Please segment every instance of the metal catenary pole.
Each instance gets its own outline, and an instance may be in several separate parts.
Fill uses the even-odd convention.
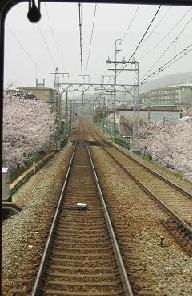
[[[65,74],[67,74],[69,78],[69,73],[64,73],[59,72],[58,67],[56,67],[55,72],[49,73],[52,75],[54,75],[54,100],[56,103],[56,122],[57,126],[56,137],[56,141],[55,146],[56,144],[56,150],[60,150],[60,140],[61,122],[61,95],[59,89],[60,88],[59,75],[63,75],[63,78]]]
[[[65,110],[66,116],[65,114],[66,120],[66,124],[68,121],[68,92],[66,89],[65,93],[66,95],[65,106]]]
[[[116,107],[116,91],[117,75],[117,53],[122,50],[118,49],[117,48],[117,43],[121,44],[122,39],[121,41],[121,39],[116,39],[115,42],[115,60],[114,67],[115,65],[114,69],[115,67],[114,72],[114,116],[113,121],[114,119],[113,128],[113,135],[115,139],[115,129],[116,125],[115,121],[116,121],[115,113],[116,109],[115,111]]]
[[[135,69],[134,86],[134,114],[133,131],[133,137],[132,150],[137,150],[139,149],[138,144],[139,146],[140,127],[140,120],[139,116],[140,112],[140,106],[139,89],[139,62],[135,62]]]

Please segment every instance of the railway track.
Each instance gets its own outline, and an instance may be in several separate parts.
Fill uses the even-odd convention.
[[[63,197],[61,196],[43,255],[31,296],[43,295],[88,296],[133,295],[114,233],[106,207],[103,199],[102,194],[94,168],[92,161],[90,161],[86,146],[84,142],[79,141],[76,146],[73,157],[72,157],[63,189]],[[79,208],[76,203],[82,203]],[[82,209],[83,203],[86,208]]]
[[[182,247],[191,257],[192,253],[192,195],[188,192],[163,177],[154,171],[132,158],[128,155],[120,151],[115,147],[114,147],[104,139],[101,136],[98,132],[94,130],[89,127],[88,129],[92,136],[99,142],[101,147],[128,176],[135,181],[142,190],[146,193],[167,213],[169,218],[166,222],[165,225]]]
[[[154,222],[147,208],[151,206],[156,210],[156,206],[153,202],[154,199],[150,192],[137,182],[126,167],[126,158],[121,160],[119,155],[108,155],[117,150],[108,142],[103,143],[101,138],[86,126],[80,125],[74,137],[77,141],[79,136],[83,141],[79,140],[70,162],[68,170],[54,218],[32,292],[31,288],[24,291],[21,287],[16,293],[10,295],[26,296],[49,295],[81,296],[138,295],[163,295],[153,287],[155,282],[150,276],[151,262],[148,266],[146,253],[150,250],[143,248],[152,244],[152,249],[157,250],[160,254],[169,250],[169,238],[165,237],[165,246],[159,242],[159,235],[152,237],[152,241],[148,241],[148,229],[152,229]],[[145,207],[143,219],[143,226],[139,217],[139,221],[133,212],[137,209],[132,208],[132,200],[127,209],[127,213],[121,210],[121,200],[113,197],[114,192],[111,186],[103,188],[112,221],[110,219],[103,197],[101,189],[90,154],[88,147],[85,143],[84,139],[88,139],[89,144],[97,145],[106,151],[101,154],[111,161],[111,166],[114,170],[114,176],[122,169],[123,178],[127,183],[125,172],[132,179],[133,187],[138,185],[143,191],[141,201]],[[164,211],[157,210],[161,217],[154,220],[160,232],[164,228],[157,223],[166,220],[169,228],[173,228],[174,236],[178,236],[181,246],[191,255],[191,234],[182,225],[170,212],[168,220]],[[88,207],[84,210],[77,207],[77,203],[85,203]],[[102,183],[106,175],[100,173]],[[147,202],[148,194],[153,200]],[[155,254],[150,254],[150,258],[155,259]],[[130,202],[126,196],[125,205]],[[144,242],[143,247],[137,251]],[[128,212],[130,215],[127,220]],[[33,280],[31,276],[29,281]]]

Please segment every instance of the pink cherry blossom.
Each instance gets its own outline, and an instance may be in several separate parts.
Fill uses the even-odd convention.
[[[153,160],[158,161],[167,167],[172,168],[182,173],[187,176],[192,176],[192,124],[188,122],[181,122],[183,121],[173,122],[168,121],[166,122],[162,122],[150,123],[146,124],[142,127],[140,144],[142,149],[149,155],[151,156]]]
[[[3,166],[7,166],[11,168],[18,166],[23,165],[25,161],[40,151],[46,151],[50,146],[52,144],[54,131],[55,131],[54,116],[50,112],[48,105],[44,103],[37,100],[28,98],[24,98],[18,95],[16,90],[17,95],[9,94],[8,96],[5,91],[3,110]]]

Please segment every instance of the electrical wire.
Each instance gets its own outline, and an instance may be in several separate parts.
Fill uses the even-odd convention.
[[[150,73],[153,69],[158,63],[169,49],[170,49],[172,45],[176,44],[176,43],[178,40],[182,35],[184,31],[187,27],[192,21],[192,17],[185,25],[175,38],[170,44],[163,52],[160,56],[150,68],[151,69],[147,70],[147,73]]]
[[[137,6],[134,13],[132,18],[123,36],[121,39],[121,44],[122,44],[126,37],[128,33],[128,32],[130,29],[136,17],[137,13],[138,12],[140,7],[138,6]],[[110,82],[112,78],[108,78],[108,82],[106,83],[110,83]],[[118,77],[118,74],[117,75]]]
[[[149,50],[141,57],[141,61],[143,59],[155,49],[159,46],[162,42],[163,41],[171,34],[174,29],[175,31],[175,27],[176,29],[178,25],[179,25],[192,9],[191,7],[190,9],[186,10],[188,11],[184,13],[184,14],[175,24],[160,40]]]
[[[83,72],[83,55],[82,40],[82,3],[80,2],[78,2],[78,6],[79,20],[79,26],[80,42],[80,53],[81,69],[81,75]]]
[[[160,4],[156,12],[155,13],[155,14],[152,19],[146,30],[138,44],[135,49],[131,56],[130,55],[129,62],[135,54],[137,50],[138,50],[142,43],[144,39],[152,25],[156,18],[160,10],[161,6]]]
[[[122,38],[122,42],[123,42],[127,35],[129,30],[130,30],[131,27],[133,23],[137,13],[139,9],[139,6],[137,6],[133,16],[124,34]]]
[[[163,70],[168,68],[168,67],[176,62],[182,58],[190,52],[192,51],[192,43],[190,44],[177,54],[167,62],[161,67],[159,69],[160,72],[164,71]]]
[[[18,38],[16,35],[8,25],[7,23],[6,25],[7,27],[9,32],[10,32],[17,42],[18,44],[25,53],[26,55],[35,66],[36,68],[36,72],[37,70],[37,64],[28,52],[24,47],[22,43]]]
[[[58,60],[60,60],[61,65],[64,71],[64,69],[63,62],[61,57],[58,44],[55,33],[51,19],[48,13],[48,10],[46,2],[45,4],[44,2],[45,10],[49,23],[50,31],[52,35],[53,41],[55,42],[53,42],[55,46],[58,58]]]
[[[172,7],[168,7],[168,8],[159,21],[156,25],[155,27],[154,25],[154,28],[149,35],[148,35],[143,44],[145,44],[151,36],[155,31],[160,24],[165,18]]]
[[[45,37],[39,25],[37,23],[37,28],[40,33],[41,36],[44,43],[49,56],[54,66],[54,68],[56,68],[56,64],[54,59],[49,49],[49,47]]]
[[[91,47],[93,35],[94,32],[95,22],[96,15],[97,3],[95,3],[94,12],[93,21],[91,34],[90,39],[89,46],[89,50],[86,66],[86,72],[88,67],[91,51]]]
[[[159,67],[157,70],[150,74],[144,79],[142,80],[141,84],[143,84],[148,79],[152,77],[156,76],[161,72],[162,72],[166,69],[170,67],[170,66],[178,61],[185,56],[190,52],[192,51],[192,43],[189,44],[189,45],[182,50],[172,58],[166,62],[163,66]]]
[[[152,25],[156,18],[161,8],[161,6],[160,4],[156,12],[147,28],[139,42],[134,51],[128,60],[128,62],[132,59],[141,45],[144,39]],[[128,65],[126,63],[124,67],[122,67],[122,68],[117,75],[118,76],[123,69]]]

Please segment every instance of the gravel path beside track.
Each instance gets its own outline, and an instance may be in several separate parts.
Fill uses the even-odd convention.
[[[91,147],[93,157],[96,164],[96,169],[99,177],[102,176],[101,183],[106,201],[110,211],[111,217],[119,238],[119,242],[122,248],[126,265],[130,279],[134,288],[134,280],[138,286],[134,289],[143,291],[137,295],[182,296],[187,296],[192,295],[192,259],[187,254],[183,252],[181,248],[174,240],[163,225],[163,222],[167,220],[166,214],[156,206],[154,202],[147,197],[128,176],[119,169],[108,156],[107,157],[99,147]],[[164,239],[164,243],[162,247],[160,242],[162,236]],[[124,224],[123,228],[118,225]]]
[[[19,214],[15,215],[8,219],[3,224],[3,243],[2,247],[3,251],[3,295],[10,296],[15,295],[19,295],[21,291],[25,292],[25,286],[20,286],[20,278],[26,286],[31,284],[31,278],[36,272],[44,245],[49,228],[61,189],[63,179],[65,175],[69,159],[73,148],[71,144],[69,144],[50,161],[35,175],[25,184],[22,187],[13,197],[13,201],[24,209]],[[13,294],[12,289],[17,286],[17,294]]]
[[[190,180],[180,173],[176,172],[175,170],[166,168],[166,167],[159,163],[155,161],[145,159],[142,155],[138,155],[135,153],[131,152],[125,148],[115,143],[112,144],[117,147],[120,151],[122,151],[134,159],[147,166],[161,175],[165,178],[169,180],[185,190],[187,190],[191,195],[192,193],[192,183]],[[97,129],[97,133],[104,139],[109,142],[112,142],[112,140],[108,134],[103,134],[103,132],[102,131]]]
[[[131,158],[114,148],[108,148],[108,152],[112,154],[127,170],[129,172],[139,180],[141,181],[143,185],[147,188],[160,200],[167,206],[177,214],[180,218],[184,220],[187,224],[192,226],[192,196],[185,196],[182,191],[177,190],[168,183],[168,184],[163,180],[159,178],[155,175],[151,173],[151,171],[146,170],[146,168],[141,166]]]
[[[133,158],[137,160],[150,168],[158,173],[176,184],[187,191],[192,194],[192,182],[174,170],[172,170],[162,166],[160,163],[147,160],[143,159],[143,156],[137,155],[120,146],[116,144],[114,144],[118,147],[123,151],[129,155]]]

